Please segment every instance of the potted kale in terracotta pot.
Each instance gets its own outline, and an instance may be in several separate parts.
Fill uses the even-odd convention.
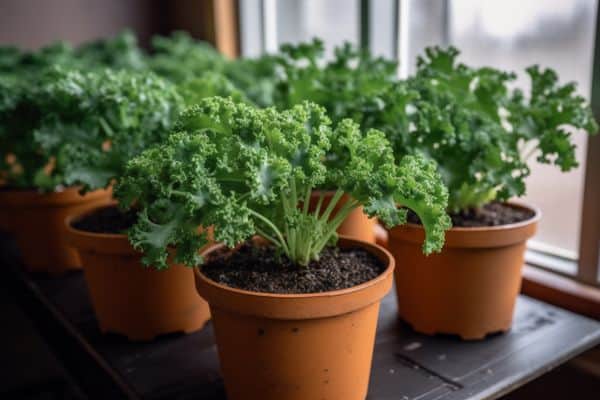
[[[65,155],[76,141],[88,141],[81,132],[71,138],[65,127],[77,125],[81,113],[77,102],[89,99],[91,87],[78,87],[76,81],[70,89],[71,100],[57,89],[56,81],[61,81],[63,72],[53,72],[53,68],[97,70],[109,66],[124,68],[143,68],[143,54],[137,46],[134,36],[126,32],[115,38],[88,43],[76,49],[65,43],[58,42],[29,53],[10,47],[0,47],[0,158],[0,228],[15,235],[25,267],[31,271],[57,273],[79,268],[81,264],[77,253],[65,243],[64,222],[65,216],[110,200],[110,191],[97,186],[98,190],[82,195],[72,178],[73,169],[67,165],[69,157]],[[91,144],[98,137],[90,138]]]
[[[368,52],[356,49],[349,42],[335,49],[333,60],[325,60],[323,42],[317,38],[310,42],[297,45],[283,45],[275,60],[280,72],[277,76],[274,103],[281,108],[287,108],[305,101],[311,101],[323,106],[335,124],[348,117],[359,123],[363,129],[374,128],[365,118],[372,111],[381,107],[379,95],[387,90],[396,79],[396,63],[382,58],[372,57]],[[349,213],[339,228],[338,233],[375,243],[375,231],[376,219],[370,218],[358,206],[353,212]],[[314,192],[312,198],[312,207],[316,205],[320,196],[324,195],[326,205],[331,200],[335,191],[323,186]],[[344,204],[350,198],[344,197],[340,203]],[[337,215],[337,207],[332,214]]]
[[[69,214],[97,204],[109,202],[111,194],[109,190],[100,189],[81,195],[79,186],[70,181],[62,155],[70,145],[71,137],[52,136],[51,129],[64,130],[63,124],[76,123],[77,119],[74,115],[61,115],[61,110],[71,106],[63,103],[60,95],[50,98],[46,88],[53,83],[58,74],[39,71],[40,75],[19,73],[0,77],[0,179],[2,183],[0,190],[0,228],[14,235],[25,267],[30,271],[58,274],[67,270],[81,267],[80,261],[76,253],[65,241],[64,218]],[[52,144],[52,151],[47,151],[46,144],[49,140]]]
[[[392,285],[393,257],[380,246],[335,234],[347,214],[357,207],[392,226],[405,221],[406,210],[397,208],[396,203],[406,204],[427,222],[428,235],[423,248],[426,253],[440,249],[447,220],[445,213],[447,194],[432,164],[419,157],[408,156],[396,164],[390,146],[383,133],[373,130],[362,134],[354,122],[344,119],[333,130],[322,108],[308,102],[285,111],[262,110],[221,98],[209,98],[183,112],[174,133],[165,144],[148,150],[131,161],[115,192],[122,204],[137,203],[143,216],[129,232],[131,242],[145,253],[146,264],[164,266],[170,254],[188,266],[201,265],[196,271],[197,290],[210,304],[226,391],[230,400],[364,399],[367,391],[379,304]],[[312,190],[324,184],[336,190],[331,202],[325,207],[322,197],[313,212],[309,206]],[[212,226],[217,244],[199,253],[209,239],[195,228],[199,225]],[[332,220],[331,212],[344,195],[350,196]]]
[[[397,258],[396,283],[400,316],[420,332],[457,334],[466,339],[479,339],[489,333],[508,330],[511,326],[514,306],[520,287],[526,240],[535,234],[540,211],[533,206],[510,200],[524,194],[529,173],[528,162],[533,155],[540,162],[555,165],[565,172],[577,166],[571,135],[578,130],[595,134],[597,125],[584,99],[576,94],[574,84],[560,85],[553,70],[541,70],[536,66],[526,69],[532,85],[527,95],[509,86],[515,75],[490,68],[473,68],[456,63],[457,49],[429,48],[424,58],[419,58],[416,76],[401,84],[390,96],[386,110],[378,116],[380,126],[388,135],[398,154],[420,153],[436,161],[449,193],[449,211],[454,227],[447,232],[445,248],[440,254],[424,257],[418,249],[424,233],[419,216],[410,213],[410,224],[390,229],[388,248]]]
[[[208,306],[197,294],[194,284],[193,271],[180,265],[173,264],[167,271],[161,271],[157,268],[144,268],[141,263],[142,254],[130,245],[125,231],[145,215],[137,213],[135,206],[130,210],[122,211],[114,203],[71,213],[63,223],[66,229],[68,241],[77,251],[81,259],[89,292],[101,331],[123,334],[132,340],[150,340],[158,335],[177,331],[190,332],[201,328],[209,318]],[[166,139],[183,105],[183,101],[175,86],[151,73],[117,72],[108,70],[103,72],[82,74],[73,71],[57,81],[47,89],[72,109],[78,117],[76,123],[68,125],[50,120],[46,129],[39,133],[48,152],[58,153],[52,144],[56,141],[71,141],[59,154],[68,166],[65,179],[88,190],[106,186],[119,181],[127,162],[147,148]]]

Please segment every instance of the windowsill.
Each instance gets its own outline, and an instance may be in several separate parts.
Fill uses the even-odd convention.
[[[525,262],[530,265],[563,275],[567,277],[576,277],[578,265],[576,260],[547,253],[548,252],[543,252],[528,246],[525,256]]]
[[[600,320],[600,288],[588,285],[578,282],[571,278],[530,265],[525,265],[523,272],[522,293],[549,303],[595,319]]]

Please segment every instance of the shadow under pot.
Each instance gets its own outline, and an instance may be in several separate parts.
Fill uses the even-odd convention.
[[[68,239],[81,258],[85,278],[91,300],[100,329],[104,333],[110,332],[123,335],[133,341],[149,341],[162,334],[178,332],[190,333],[202,328],[210,318],[208,306],[195,290],[193,269],[169,262],[169,268],[161,270],[143,266],[141,262],[142,254],[132,247],[125,234],[95,232],[83,229],[80,224],[87,219],[101,226],[111,225],[110,218],[123,218],[123,214],[114,205],[99,207],[79,215],[70,216],[66,220]]]
[[[528,216],[524,221],[504,225],[477,227],[455,227],[446,232],[445,245],[441,253],[424,256],[421,249],[425,234],[421,225],[408,224],[390,229],[388,247],[396,260],[395,278],[399,316],[411,325],[416,331],[427,334],[455,334],[466,340],[483,339],[487,334],[506,331],[511,327],[516,299],[520,290],[522,269],[527,240],[535,234],[540,215],[539,210],[530,206],[513,203],[503,204]]]
[[[56,275],[64,273],[70,270],[81,268],[81,262],[77,253],[67,242],[64,221],[67,216],[79,213],[87,209],[111,202],[112,190],[98,190],[81,195],[78,188],[68,188],[61,191],[45,193],[34,190],[24,190],[5,188],[0,188],[0,229],[14,235],[25,269],[30,272],[41,272]]]
[[[320,293],[298,294],[281,294],[247,291],[214,282],[202,272],[202,267],[196,269],[196,283],[198,291],[209,303],[227,397],[231,400],[291,400],[324,399],[365,400],[367,393],[380,300],[391,289],[394,264],[391,254],[379,246],[343,237],[338,242],[339,248],[362,248],[379,260],[383,271],[373,279],[350,288]],[[204,255],[210,263],[211,255],[224,250],[221,244],[206,249]]]
[[[344,220],[337,230],[337,234],[371,243],[376,243],[376,233],[377,219],[368,217],[364,212],[362,207],[358,207],[351,211],[349,215]],[[323,196],[323,201],[321,207],[321,214],[327,208],[335,193],[334,191],[317,191],[312,192],[310,200],[310,211],[314,211],[318,203],[321,193]],[[333,210],[330,219],[334,217],[342,206],[345,204],[350,197],[345,193]]]

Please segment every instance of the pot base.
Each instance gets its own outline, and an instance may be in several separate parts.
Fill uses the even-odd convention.
[[[466,341],[482,340],[489,336],[491,336],[508,332],[512,326],[512,321],[506,326],[501,327],[497,329],[493,328],[482,330],[462,330],[459,332],[450,332],[442,331],[435,327],[426,325],[414,324],[406,320],[401,315],[400,318],[416,332],[430,336],[445,335],[457,336]]]
[[[150,342],[164,335],[177,334],[191,334],[203,328],[211,320],[209,306],[205,303],[197,312],[199,316],[198,318],[190,318],[190,322],[182,325],[182,328],[177,328],[172,326],[162,331],[149,332],[146,330],[137,330],[107,327],[104,327],[99,324],[99,328],[102,334],[113,334],[125,337],[128,340],[132,342]]]

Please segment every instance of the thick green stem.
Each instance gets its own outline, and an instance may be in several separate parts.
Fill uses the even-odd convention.
[[[283,236],[278,228],[269,220],[261,214],[256,212],[256,211],[249,209],[249,212],[261,221],[274,232],[276,236],[280,242],[285,253],[289,255],[290,253],[289,249]]]
[[[326,221],[328,220],[335,207],[343,195],[344,193],[342,190],[338,189],[333,196],[322,216],[325,220]]]
[[[358,207],[359,202],[355,200],[350,200],[345,203],[332,220],[328,222],[328,229],[320,239],[316,243],[313,247],[313,251],[320,252],[329,241],[331,237],[337,230],[341,224],[349,215],[354,209]]]
[[[305,192],[303,207],[303,213],[306,215],[308,215],[309,205],[310,207],[310,201],[312,190],[310,187],[308,187]]]
[[[325,196],[325,192],[323,191],[321,191],[319,197],[316,208],[314,214],[318,219],[320,212]]]

